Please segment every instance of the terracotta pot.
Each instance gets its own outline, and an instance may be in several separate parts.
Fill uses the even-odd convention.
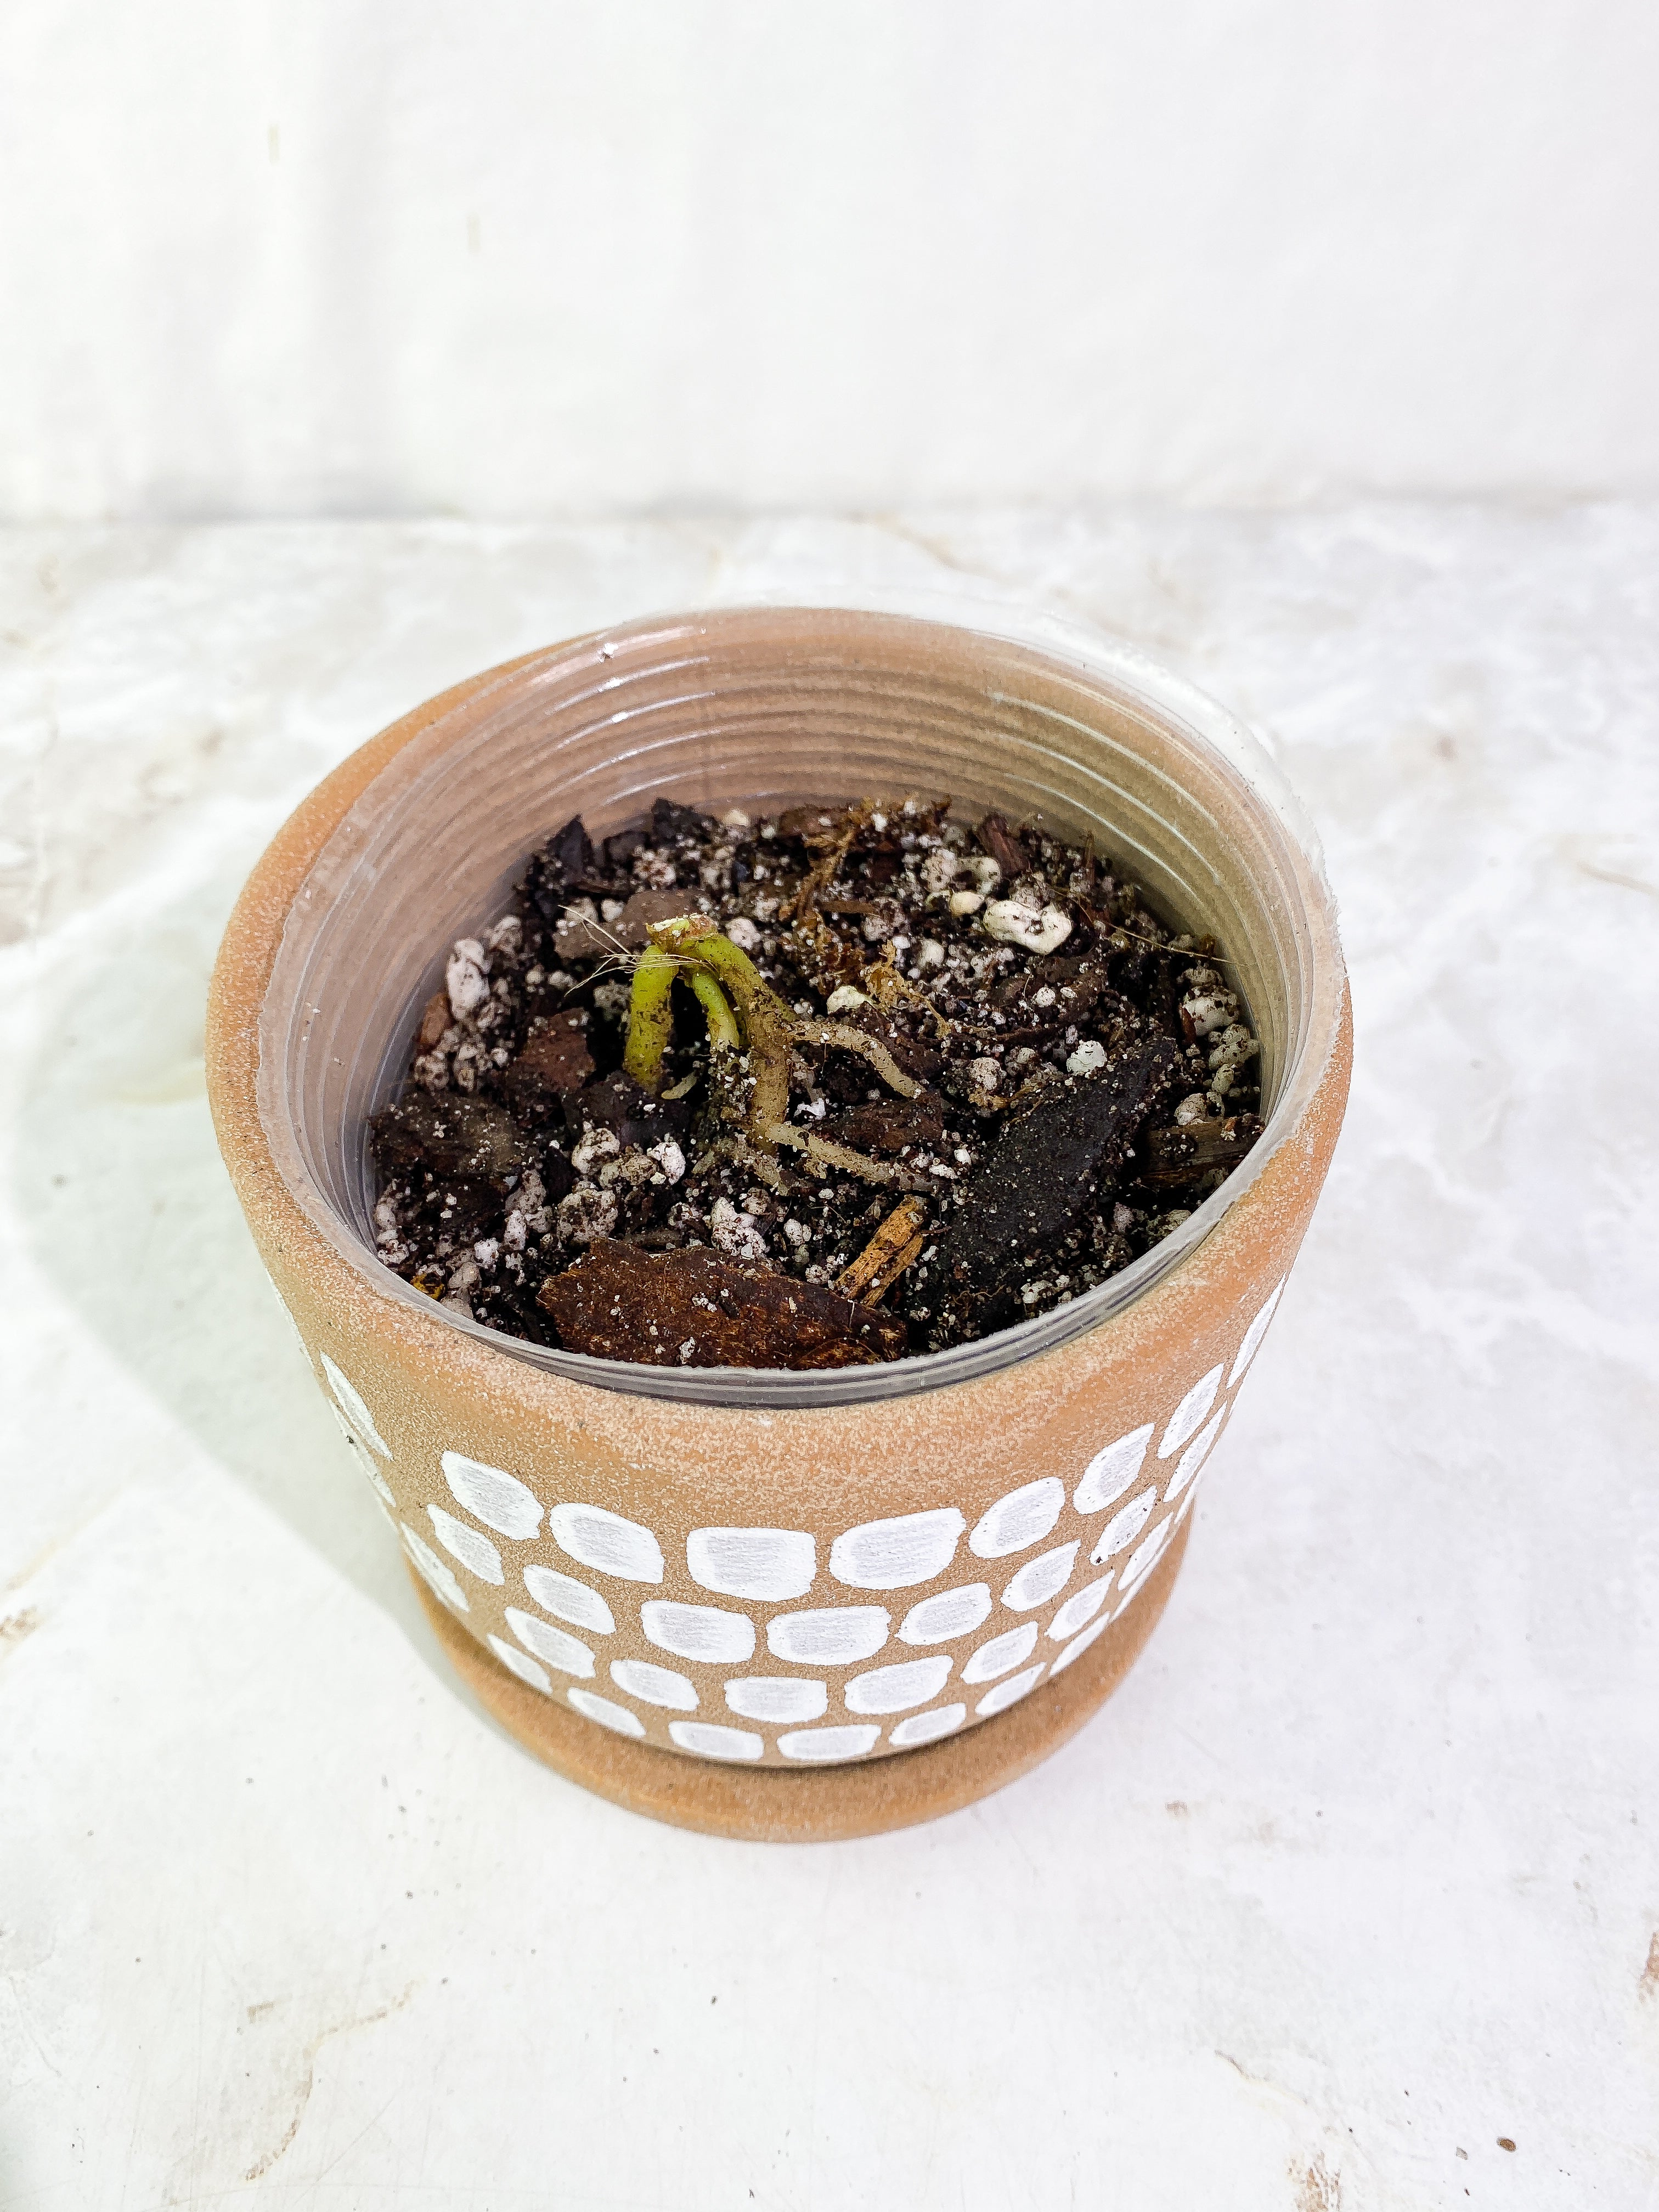
[[[1031,1765],[1083,1721],[1127,1669],[1173,1583],[1200,1476],[1277,1304],[1324,1176],[1346,1097],[1350,1024],[1330,896],[1271,765],[1220,709],[1127,651],[995,619],[975,629],[884,613],[775,607],[653,620],[574,641],[473,678],[408,716],[354,755],[289,820],[256,869],[231,920],[213,981],[207,1054],[218,1137],[255,1237],[458,1664],[514,1734],[564,1773],[641,1810],[721,1832],[793,1838],[867,1832],[963,1803]],[[398,1087],[411,1030],[453,940],[495,917],[531,845],[575,811],[599,833],[635,819],[659,792],[717,810],[916,789],[1097,837],[1185,927],[1212,930],[1234,964],[1261,1039],[1265,1137],[1219,1192],[1136,1265],[1066,1308],[958,1352],[826,1375],[667,1370],[608,1364],[515,1343],[440,1309],[384,1269],[373,1253],[366,1115]]]

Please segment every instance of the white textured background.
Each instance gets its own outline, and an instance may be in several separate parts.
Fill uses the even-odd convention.
[[[1659,507],[1623,504],[1551,515],[1384,506],[1304,517],[920,515],[875,525],[331,526],[17,533],[0,544],[0,811],[13,835],[9,941],[0,951],[0,2207],[6,2212],[1650,2212],[1659,2199],[1659,1532],[1657,1528]],[[1100,622],[1176,661],[1261,725],[1319,819],[1344,917],[1358,1033],[1350,1117],[1307,1246],[1201,1490],[1183,1574],[1143,1660],[1091,1724],[1035,1775],[951,1820],[864,1844],[789,1848],[722,1844],[649,1825],[556,1780],[483,1721],[437,1654],[388,1530],[266,1285],[214,1150],[200,1067],[207,967],[240,881],[287,809],[368,732],[470,669],[614,615],[769,579],[959,584],[965,572]]]
[[[836,0],[816,8],[739,0],[10,0],[0,15],[0,515],[20,519],[331,514],[575,514],[1138,496],[1274,501],[1359,490],[1558,495],[1659,488],[1659,11],[1645,0]]]
[[[867,2212],[1650,2212],[1659,2199],[1659,1538],[1657,1534],[1659,506],[1659,11],[1636,0],[833,5],[11,0],[0,11],[0,2210]],[[720,1844],[641,1823],[558,1782],[509,1745],[459,1690],[264,1279],[213,1149],[199,1057],[206,971],[235,889],[285,811],[380,724],[471,669],[607,618],[803,580],[957,584],[965,574],[1103,624],[1183,666],[1263,728],[1322,827],[1344,917],[1358,1025],[1353,1107],[1310,1241],[1211,1473],[1171,1607],[1133,1675],[1080,1737],[1027,1780],[949,1821],[863,1844],[791,1850]]]

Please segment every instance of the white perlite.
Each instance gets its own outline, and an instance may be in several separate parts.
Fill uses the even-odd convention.
[[[483,944],[477,939],[464,939],[455,943],[446,966],[446,986],[451,1010],[458,1022],[474,1013],[489,996],[489,988],[485,971],[486,957]]]
[[[710,1234],[714,1245],[729,1257],[737,1260],[760,1260],[767,1257],[769,1249],[763,1231],[755,1216],[738,1210],[729,1199],[722,1197],[715,1202],[710,1216]]]
[[[608,1237],[616,1226],[620,1206],[615,1191],[581,1182],[560,1200],[556,1211],[559,1230],[568,1241],[584,1245]]]
[[[1064,909],[1050,905],[1037,908],[1018,899],[993,901],[985,909],[983,926],[988,934],[999,941],[1017,945],[1037,955],[1054,952],[1071,934],[1073,924]]]
[[[947,893],[958,872],[960,865],[957,856],[946,848],[940,847],[927,854],[922,863],[920,873],[925,896],[941,896]]]
[[[687,1166],[684,1154],[678,1141],[672,1136],[667,1136],[648,1149],[647,1157],[656,1163],[660,1171],[660,1179],[672,1186],[678,1183],[684,1176]]]
[[[606,1127],[589,1125],[570,1153],[571,1164],[579,1176],[591,1177],[603,1164],[616,1160],[623,1151],[620,1141],[615,1132]]]

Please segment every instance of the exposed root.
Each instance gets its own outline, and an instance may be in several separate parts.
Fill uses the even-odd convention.
[[[930,1188],[925,1178],[891,1164],[881,1162],[821,1136],[787,1124],[776,1124],[766,1133],[769,1142],[799,1151],[820,1165],[852,1174],[871,1182],[919,1192]]]
[[[709,1032],[711,1088],[718,1117],[744,1133],[754,1154],[774,1152],[780,1142],[796,1146],[872,1181],[903,1183],[903,1176],[844,1147],[789,1129],[787,1120],[792,1062],[797,1047],[808,1043],[844,1049],[864,1058],[897,1095],[914,1099],[921,1087],[902,1072],[884,1043],[850,1024],[798,1018],[762,976],[746,954],[703,918],[691,915],[651,926],[650,944],[635,965],[623,1069],[649,1092],[659,1090],[672,1024],[672,992],[676,975],[686,975],[702,1008]]]
[[[808,1018],[793,1020],[791,1035],[796,1043],[814,1043],[846,1050],[865,1057],[897,1095],[909,1099],[918,1096],[921,1086],[902,1072],[885,1045],[868,1033],[852,1025],[833,1021]]]
[[[792,951],[800,970],[827,1000],[839,984],[851,981],[864,988],[865,964],[828,927],[820,914],[813,908],[797,915],[792,932]]]
[[[784,910],[800,921],[811,915],[817,897],[834,881],[854,842],[878,809],[878,801],[862,798],[847,808],[830,842],[819,855],[799,888],[791,906]]]
[[[925,1013],[935,1023],[941,1036],[951,1036],[961,1025],[937,1008],[927,994],[902,974],[890,944],[879,959],[863,972],[860,986],[878,1005],[908,1005]]]
[[[692,1166],[693,1176],[701,1176],[723,1159],[728,1159],[755,1176],[756,1180],[780,1196],[791,1196],[805,1187],[800,1177],[787,1171],[772,1154],[751,1144],[739,1133],[718,1139],[699,1156]]]
[[[866,963],[827,927],[820,912],[813,908],[796,919],[793,933],[793,953],[803,973],[827,999],[840,984],[851,982],[868,998],[882,1006],[908,1006],[924,1013],[936,1024],[941,1035],[950,1036],[959,1025],[936,1007],[928,995],[900,972],[890,944],[876,961]]]

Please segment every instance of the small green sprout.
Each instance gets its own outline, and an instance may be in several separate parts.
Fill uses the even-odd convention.
[[[623,1065],[625,1072],[653,1095],[660,1089],[672,1024],[672,992],[676,975],[684,975],[696,994],[708,1025],[715,1096],[726,1097],[727,1118],[739,1121],[747,1142],[774,1153],[780,1142],[824,1155],[824,1164],[840,1165],[883,1182],[899,1179],[897,1171],[793,1129],[787,1124],[791,1052],[802,1043],[838,1047],[865,1057],[896,1093],[914,1097],[919,1086],[902,1072],[881,1041],[848,1024],[799,1018],[763,979],[747,954],[704,917],[687,915],[650,926],[649,944],[635,967]]]

